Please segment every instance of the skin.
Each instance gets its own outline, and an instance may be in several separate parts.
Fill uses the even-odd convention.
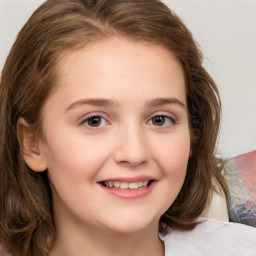
[[[48,99],[43,110],[44,130],[44,138],[37,143],[39,153],[24,157],[28,164],[37,171],[43,168],[48,169],[52,189],[54,214],[57,236],[51,255],[93,255],[97,256],[118,255],[164,255],[164,247],[158,236],[158,227],[159,219],[175,200],[184,182],[190,151],[190,133],[186,101],[185,81],[182,67],[171,52],[160,46],[130,41],[123,38],[113,38],[96,43],[92,46],[65,53],[58,67],[58,81],[54,92]],[[133,199],[121,198],[106,192],[98,182],[112,179],[140,177],[142,174],[154,178],[154,186],[148,195]],[[99,119],[98,125],[92,127],[90,118],[96,115]],[[156,123],[155,115],[162,121]]]

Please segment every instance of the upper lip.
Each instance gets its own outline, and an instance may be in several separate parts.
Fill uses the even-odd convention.
[[[151,176],[143,175],[138,175],[140,176],[130,177],[117,177],[109,178],[104,180],[98,181],[100,182],[117,181],[130,183],[135,182],[137,182],[149,180],[155,180],[157,179]]]

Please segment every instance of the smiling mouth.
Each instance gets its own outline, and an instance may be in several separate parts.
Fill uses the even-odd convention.
[[[115,188],[127,190],[127,189],[131,190],[135,190],[137,189],[149,187],[150,185],[154,180],[143,180],[145,181],[133,182],[115,181],[105,181],[99,182],[101,185],[107,188],[113,189]]]

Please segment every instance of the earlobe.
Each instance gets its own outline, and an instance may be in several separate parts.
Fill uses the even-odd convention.
[[[36,172],[42,172],[46,170],[47,168],[46,160],[43,154],[40,149],[40,141],[24,118],[19,118],[17,124],[17,135],[20,147],[24,160],[26,163],[30,168],[31,169]]]

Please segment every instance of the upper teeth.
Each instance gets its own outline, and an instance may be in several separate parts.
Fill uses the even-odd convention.
[[[114,181],[106,181],[105,184],[106,187],[112,188],[112,187],[124,189],[136,189],[144,187],[148,187],[147,186],[149,182],[149,180],[145,180],[147,181],[132,182],[130,183],[126,182]]]

